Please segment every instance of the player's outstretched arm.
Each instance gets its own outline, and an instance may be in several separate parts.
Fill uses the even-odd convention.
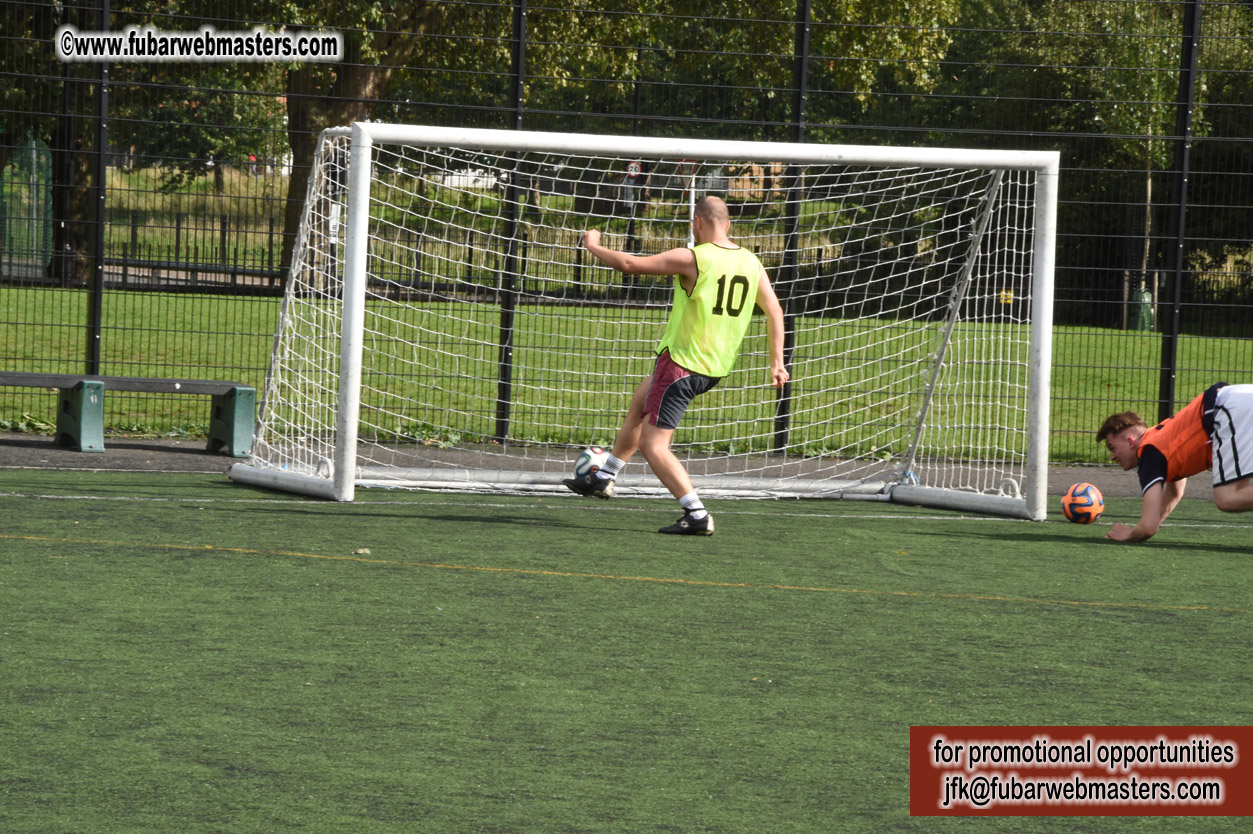
[[[782,388],[789,379],[790,374],[785,365],[784,356],[784,318],[781,305],[764,269],[760,276],[757,297],[757,306],[766,315],[768,343],[771,357],[770,369],[772,385],[777,388]]]
[[[684,247],[672,249],[662,253],[646,256],[640,256],[605,247],[600,244],[601,234],[599,230],[591,229],[584,232],[583,245],[591,254],[604,264],[614,269],[627,274],[668,275],[679,275],[692,281],[697,277],[697,270],[695,256],[691,249]]]
[[[1163,503],[1159,520],[1159,524],[1165,520],[1177,506],[1180,500],[1183,496],[1186,488],[1187,480],[1182,478],[1164,485]]]
[[[1120,523],[1114,525],[1105,537],[1117,541],[1144,541],[1155,535],[1160,525],[1179,502],[1186,486],[1186,480],[1181,480],[1167,484],[1156,483],[1149,487],[1143,495],[1142,512],[1139,522],[1133,527]]]

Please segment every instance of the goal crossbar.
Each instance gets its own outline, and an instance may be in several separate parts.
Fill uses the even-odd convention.
[[[876,166],[916,166],[1039,171],[1042,175],[1057,176],[1060,156],[1057,151],[1021,151],[823,144],[651,137],[439,127],[360,122],[350,127],[328,128],[323,135],[351,137],[354,147],[391,143],[438,147],[460,147],[511,152],[533,152],[611,157],[629,156],[656,159],[717,159],[785,163],[819,163]]]

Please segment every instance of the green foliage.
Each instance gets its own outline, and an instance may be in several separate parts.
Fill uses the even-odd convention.
[[[209,427],[208,423],[190,424],[176,424],[164,426],[159,426],[144,422],[131,420],[113,423],[105,427],[107,432],[113,436],[132,438],[203,438],[209,435]]]
[[[36,416],[29,413],[24,413],[14,419],[0,419],[0,430],[22,433],[34,433],[46,435],[54,433],[56,427],[54,423],[40,416]]]
[[[392,426],[376,432],[370,439],[381,444],[416,444],[420,446],[432,446],[443,449],[453,448],[462,442],[462,433],[447,428],[401,418],[395,418],[391,421]]]
[[[269,137],[281,129],[284,111],[273,97],[248,95],[245,91],[258,83],[253,75],[264,75],[266,70],[239,69],[237,78],[221,78],[218,83],[232,83],[233,89],[189,92],[183,97],[169,97],[159,90],[160,101],[146,106],[131,119],[119,119],[115,140],[132,149],[132,165],[136,167],[159,166],[162,174],[161,190],[174,191],[207,174],[213,174],[220,187],[224,164],[246,165],[251,156],[276,162],[283,152]]]
[[[1072,133],[1094,130],[1108,135],[1121,158],[1117,167],[1134,164],[1155,169],[1168,168],[1173,155],[1172,143],[1153,140],[1173,134],[1177,110],[1174,103],[1178,95],[1183,6],[1169,4],[1103,3],[1077,3],[1055,0],[1044,4],[1033,20],[1033,32],[1057,32],[1059,37],[1038,39],[1036,61],[1049,68],[1057,97],[1056,116]],[[1204,110],[1195,110],[1194,135],[1205,134]]]

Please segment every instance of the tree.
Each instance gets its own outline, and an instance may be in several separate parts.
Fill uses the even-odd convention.
[[[293,163],[289,182],[282,264],[283,271],[289,266],[303,207],[303,201],[320,130],[371,118],[378,104],[385,96],[398,70],[411,64],[422,48],[422,36],[441,16],[439,4],[422,0],[393,4],[376,3],[369,0],[346,0],[325,6],[291,2],[277,2],[275,11],[294,26],[338,31],[343,35],[346,53],[342,61],[335,64],[298,64],[288,68],[286,86],[287,132]]]
[[[0,5],[0,23],[6,36],[6,67],[27,78],[27,82],[0,85],[0,105],[4,120],[0,137],[0,167],[7,165],[14,148],[31,138],[46,142],[52,152],[53,251],[62,257],[53,258],[54,276],[66,283],[87,283],[95,271],[91,242],[100,217],[99,201],[95,199],[97,146],[96,121],[92,118],[100,89],[97,66],[86,64],[71,65],[59,63],[49,46],[51,33],[59,26],[68,22],[87,30],[96,26],[95,8],[79,9],[73,4],[38,3]]]
[[[1109,235],[1092,239],[1105,247],[1088,253],[1087,263],[1103,266],[1118,287],[1112,298],[1120,304],[1105,306],[1118,317],[1106,316],[1106,323],[1127,326],[1128,302],[1134,289],[1156,289],[1153,268],[1159,256],[1154,250],[1155,225],[1165,221],[1154,217],[1155,185],[1172,165],[1175,147],[1170,137],[1175,131],[1183,23],[1181,7],[1176,4],[1076,4],[1055,0],[1044,5],[1036,17],[1039,61],[1050,68],[1056,98],[1066,106],[1054,106],[1051,111],[1070,134],[1098,133],[1105,137],[1101,144],[1090,146],[1101,155],[1097,165],[1115,176],[1106,178],[1102,194],[1087,194],[1086,206],[1102,206],[1101,215],[1081,227],[1110,230]],[[1200,107],[1194,113],[1196,130],[1202,129]],[[1116,178],[1122,180],[1125,191],[1116,190]],[[1123,211],[1111,214],[1110,209],[1120,205]]]
[[[293,165],[288,185],[282,265],[286,270],[300,220],[307,179],[321,129],[371,118],[399,69],[410,65],[422,47],[424,30],[440,17],[440,5],[426,0],[392,4],[363,0],[340,0],[327,4],[311,4],[289,0],[258,0],[247,5],[248,17],[222,22],[219,0],[143,0],[128,4],[116,4],[111,28],[148,24],[164,29],[190,29],[186,21],[213,21],[218,30],[287,29],[327,30],[342,33],[345,53],[337,63],[257,63],[238,61],[205,64],[141,63],[119,65],[114,70],[116,86],[128,92],[112,107],[111,142],[132,152],[141,165],[160,165],[165,172],[164,185],[172,189],[212,171],[220,188],[224,162],[244,160],[260,151],[259,138],[285,131]],[[169,87],[183,88],[184,94],[167,98]]]
[[[220,64],[120,64],[113,72],[114,85],[120,94],[113,97],[110,109],[110,145],[125,151],[131,167],[159,167],[163,188],[174,190],[201,176],[213,173],[217,193],[223,193],[225,166],[254,156],[273,157],[281,153],[266,138],[281,134],[286,118],[281,99],[271,91],[280,87],[284,73],[282,65],[227,62]],[[180,91],[171,96],[170,88]]]
[[[1253,85],[1247,83],[1253,64],[1248,45],[1253,39],[1253,3],[1203,5],[1199,94],[1207,105],[1203,112],[1205,137],[1215,140],[1194,143],[1189,194],[1193,208],[1188,215],[1190,255],[1201,268],[1223,267],[1228,257],[1243,262],[1247,277],[1253,255],[1249,243],[1249,231],[1253,226],[1253,211],[1247,203],[1247,190],[1237,186],[1240,177],[1253,170],[1253,147],[1247,140],[1249,133],[1248,114],[1253,111]],[[1253,294],[1253,278],[1245,277],[1247,292]]]
[[[939,146],[977,144],[991,148],[1022,149],[1025,134],[1033,132],[1047,133],[1047,125],[1040,117],[1040,100],[1046,97],[1044,81],[1034,61],[1031,9],[1039,0],[1004,0],[996,3],[961,3],[959,16],[950,26],[951,43],[928,77],[934,80],[928,95],[909,98],[893,97],[885,104],[880,98],[873,102],[868,116],[877,123],[925,128],[927,144]]]

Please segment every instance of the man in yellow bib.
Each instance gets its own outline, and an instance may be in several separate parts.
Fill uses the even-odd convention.
[[[638,384],[606,464],[597,471],[562,482],[579,495],[609,498],[614,494],[614,479],[637,450],[641,451],[653,472],[681,504],[685,514],[675,524],[659,529],[661,533],[685,535],[713,535],[714,522],[695,490],[686,469],[670,448],[674,433],[690,401],[713,387],[732,370],[754,308],[760,308],[766,317],[771,383],[779,389],[789,380],[783,353],[784,322],[782,308],[763,268],[755,255],[729,239],[730,219],[725,201],[708,195],[697,203],[692,222],[694,248],[680,247],[656,255],[638,256],[600,246],[600,231],[588,229],[583,238],[584,247],[601,262],[626,274],[675,275],[674,299],[669,319],[657,348],[658,357],[653,373]]]

